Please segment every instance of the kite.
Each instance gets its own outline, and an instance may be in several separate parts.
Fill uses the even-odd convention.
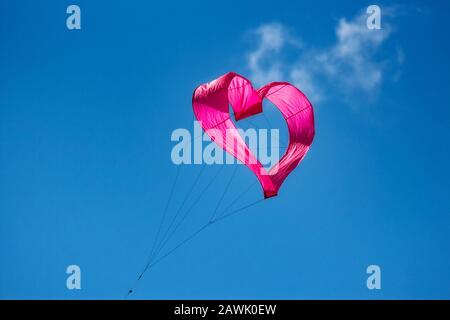
[[[195,116],[200,123],[203,129],[210,137],[216,143],[227,152],[247,166],[257,177],[262,187],[264,194],[264,198],[269,198],[277,195],[280,188],[285,179],[297,166],[302,160],[308,151],[313,141],[315,133],[313,107],[307,98],[299,89],[287,82],[270,82],[259,89],[255,90],[249,80],[233,72],[230,72],[208,83],[199,86],[193,91],[192,104]],[[289,144],[287,149],[280,161],[267,171],[249,149],[232,120],[229,110],[229,104],[232,107],[236,121],[264,112],[262,103],[265,98],[274,104],[279,110],[287,123],[289,134]]]

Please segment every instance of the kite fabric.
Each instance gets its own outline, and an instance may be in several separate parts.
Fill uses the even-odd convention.
[[[204,130],[211,138],[216,143],[226,151],[243,163],[256,175],[263,189],[265,198],[276,196],[283,182],[305,156],[311,145],[315,134],[313,107],[305,95],[298,89],[289,83],[285,82],[272,82],[255,91],[249,80],[233,72],[230,72],[208,83],[201,85],[194,90],[192,101],[194,114]],[[285,153],[277,164],[267,171],[253,154],[239,133],[231,118],[229,111],[229,104],[232,107],[236,121],[258,114],[263,112],[262,102],[265,97],[278,108],[286,121],[289,132],[289,144]]]

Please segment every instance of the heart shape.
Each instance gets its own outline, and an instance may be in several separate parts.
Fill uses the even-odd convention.
[[[276,196],[283,182],[305,156],[311,145],[315,134],[313,108],[306,96],[298,89],[287,82],[272,82],[255,91],[249,80],[233,72],[229,72],[215,80],[197,87],[194,91],[192,101],[194,114],[212,140],[226,151],[246,165],[257,177],[263,189],[265,198]],[[286,121],[289,132],[289,144],[286,151],[278,163],[273,166],[268,172],[252,153],[240,135],[229,114],[229,103],[233,109],[236,121],[255,115],[262,112],[262,102],[265,97],[278,108]]]

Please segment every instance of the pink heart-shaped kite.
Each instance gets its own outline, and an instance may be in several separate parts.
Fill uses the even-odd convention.
[[[254,89],[250,81],[236,73],[230,72],[208,83],[201,85],[195,89],[192,100],[194,113],[201,126],[215,142],[226,151],[242,162],[254,172],[260,182],[263,189],[265,198],[276,196],[280,187],[285,179],[300,162],[308,151],[315,135],[313,109],[311,103],[301,91],[287,82],[272,82],[257,90]],[[236,121],[262,112],[262,101],[265,97],[272,102],[281,112],[287,123],[289,134],[289,144],[287,150],[278,163],[267,172],[262,165],[251,152],[232,121],[229,112],[229,103],[233,107]]]

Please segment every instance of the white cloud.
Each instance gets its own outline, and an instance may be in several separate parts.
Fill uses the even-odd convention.
[[[262,60],[272,55],[276,54],[285,46],[287,34],[283,29],[283,27],[279,24],[268,24],[262,26],[253,32],[258,38],[258,45],[256,49],[248,55],[248,66],[251,71],[253,83],[258,86],[271,81],[270,79],[280,79],[282,76],[281,66],[277,61],[273,61],[269,66],[263,67],[262,64]]]
[[[384,21],[381,30],[371,30],[366,27],[366,14],[362,13],[351,20],[342,17],[338,22],[335,30],[336,38],[334,43],[328,47],[316,48],[311,46],[299,45],[300,41],[291,35],[283,25],[274,23],[263,25],[253,32],[258,41],[255,50],[248,54],[248,67],[251,73],[250,77],[257,86],[273,81],[290,81],[306,94],[314,103],[327,98],[330,93],[344,94],[348,96],[357,91],[369,94],[379,86],[383,78],[384,65],[382,61],[378,61],[376,56],[379,50],[391,33],[391,26]],[[295,48],[296,61],[288,64],[283,57],[283,51]]]
[[[344,17],[340,20],[336,29],[337,42],[331,49],[324,52],[325,60],[322,62],[332,66],[337,70],[329,75],[334,77],[348,87],[349,89],[358,88],[368,92],[374,89],[380,82],[382,78],[382,69],[381,64],[374,59],[374,55],[390,33],[390,27],[385,24],[381,30],[371,30],[366,27],[366,15],[360,15],[351,21],[347,21]],[[324,68],[325,72],[329,68]]]
[[[289,76],[291,82],[298,88],[304,92],[308,96],[311,101],[317,102],[323,100],[323,92],[318,87],[315,80],[312,72],[307,68],[303,68],[300,66],[296,66],[298,67],[292,69]]]

